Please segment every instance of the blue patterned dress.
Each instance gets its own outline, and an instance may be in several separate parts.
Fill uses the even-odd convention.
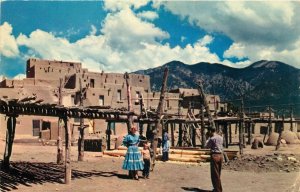
[[[141,153],[138,148],[139,138],[139,136],[137,135],[129,134],[124,138],[123,143],[123,145],[127,146],[127,152],[125,156],[125,160],[124,160],[122,168],[126,170],[142,170],[144,169],[143,160],[141,157]]]

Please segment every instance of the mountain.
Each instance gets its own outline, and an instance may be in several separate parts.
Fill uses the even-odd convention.
[[[245,106],[263,105],[274,105],[296,103],[300,103],[300,70],[284,63],[276,61],[269,61],[263,60],[254,63],[244,68],[234,68],[215,63],[214,64],[202,62],[192,65],[188,65],[178,61],[173,61],[165,64],[159,67],[145,70],[136,71],[134,73],[150,75],[152,91],[159,91],[160,89],[163,75],[163,71],[166,66],[169,70],[168,80],[167,83],[168,89],[173,89],[181,87],[186,88],[197,88],[197,83],[200,79],[203,83],[203,86],[206,93],[219,95],[223,101],[235,101],[243,96],[245,100]]]

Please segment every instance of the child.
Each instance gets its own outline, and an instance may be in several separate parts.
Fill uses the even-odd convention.
[[[151,156],[150,149],[147,142],[144,142],[143,147],[142,154],[144,163],[143,176],[145,178],[149,179],[150,164],[151,160]]]

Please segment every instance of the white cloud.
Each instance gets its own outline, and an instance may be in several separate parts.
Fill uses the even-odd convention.
[[[173,13],[188,19],[191,24],[196,25],[210,32],[219,32],[224,33],[236,42],[246,42],[254,44],[274,45],[279,49],[287,47],[299,37],[300,28],[299,24],[300,18],[300,4],[293,2],[228,2],[224,1],[218,2],[191,2],[187,3],[181,2],[168,1],[164,2],[164,6]],[[288,31],[289,35],[286,35]]]
[[[104,20],[100,29],[98,29],[94,26],[91,26],[91,31],[89,35],[75,42],[71,42],[65,38],[55,36],[55,34],[46,32],[41,30],[35,30],[28,36],[22,34],[18,36],[17,41],[20,46],[24,46],[28,48],[27,56],[32,56],[45,59],[51,59],[73,61],[78,61],[83,63],[83,67],[87,68],[91,71],[122,72],[156,67],[173,60],[178,60],[190,64],[201,62],[222,63],[219,57],[215,54],[210,52],[208,46],[214,39],[212,35],[207,35],[201,38],[193,44],[188,44],[184,47],[176,46],[172,47],[168,44],[162,44],[161,40],[169,38],[169,34],[156,26],[148,20],[142,20],[132,9],[138,7],[138,5],[122,6],[118,4],[114,6],[110,4],[108,8],[115,11],[109,13]],[[223,63],[230,66],[236,66],[226,59]],[[100,31],[101,35],[97,35],[96,31]],[[113,7],[123,7],[117,9]],[[245,65],[245,62],[239,65]]]
[[[17,80],[21,80],[27,77],[26,76],[25,74],[19,74],[13,77],[13,79]]]
[[[145,42],[152,43],[156,44],[157,40],[161,40],[169,37],[169,34],[154,26],[155,25],[146,21],[143,21],[135,15],[135,14],[130,8],[125,8],[125,9],[113,14],[108,15],[103,24],[101,31],[105,36],[107,41],[108,41],[108,45],[121,51],[127,52],[127,50],[136,49],[143,49],[142,43]]]
[[[90,35],[95,35],[97,32],[97,28],[93,25],[91,25],[91,28]]]
[[[137,9],[143,6],[148,5],[146,4],[150,1],[148,0],[105,0],[104,3],[104,9],[112,11],[117,11],[133,7],[131,8]]]
[[[198,42],[201,46],[205,46],[211,43],[212,43],[213,39],[213,37],[209,35],[205,35],[203,38],[198,41]]]
[[[185,36],[181,36],[181,42],[184,42],[187,38]]]
[[[184,19],[187,19],[191,25],[197,26],[209,32],[216,32],[224,34],[232,39],[235,43],[223,55],[228,58],[233,57],[242,58],[247,57],[253,61],[262,59],[279,60],[295,66],[299,66],[299,49],[298,43],[300,39],[300,3],[291,1],[285,2],[274,1],[272,2],[267,1],[263,2],[244,1],[234,2],[223,1],[213,2],[204,2],[194,1],[189,3],[177,1],[157,1],[155,4],[156,9],[161,6]]]
[[[274,60],[284,62],[288,64],[292,64],[294,66],[298,68],[300,68],[300,58],[296,56],[300,54],[300,40],[298,40],[295,44],[297,48],[296,48],[292,50],[287,50],[287,49],[279,51],[274,48],[274,47],[258,45],[248,45],[238,44],[234,43],[229,49],[225,51],[224,56],[226,58],[236,57],[240,59],[247,57],[248,59],[252,61],[265,60]]]
[[[18,45],[17,45],[15,37],[12,35],[12,31],[13,29],[11,25],[9,23],[5,22],[0,26],[0,55],[2,55],[6,57],[14,57],[18,56],[19,52]]]
[[[141,48],[131,47],[129,46],[127,51],[121,50],[112,46],[105,35],[90,35],[71,44],[67,39],[56,37],[49,33],[37,29],[28,36],[21,35],[16,39],[20,45],[28,47],[31,51],[28,56],[33,56],[48,59],[52,59],[74,61],[79,61],[83,63],[83,67],[87,68],[92,71],[99,71],[103,70],[108,72],[111,71],[119,72],[132,71],[156,67],[173,60],[179,60],[191,64],[197,63],[203,61],[220,62],[220,60],[216,54],[210,53],[210,50],[205,46],[211,41],[207,41],[212,37],[206,36],[199,40],[194,44],[189,44],[182,48],[178,46],[172,48],[167,44],[163,45],[155,42],[147,37],[141,41]],[[135,36],[130,37],[135,39]]]
[[[4,80],[5,79],[7,78],[3,75],[0,75],[0,82]]]
[[[142,11],[144,12],[140,12],[136,15],[139,17],[144,19],[153,20],[157,19],[159,17],[157,13],[153,11]]]
[[[245,46],[239,43],[233,43],[229,48],[229,49],[224,52],[224,57],[227,58],[235,57],[239,59],[243,59],[243,58],[247,57],[247,54],[245,50],[246,48]]]

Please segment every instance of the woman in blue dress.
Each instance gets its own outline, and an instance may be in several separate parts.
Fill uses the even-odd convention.
[[[133,179],[139,180],[138,174],[138,171],[144,169],[143,160],[141,157],[141,153],[138,148],[139,140],[140,142],[139,135],[136,134],[137,130],[134,126],[130,129],[130,133],[124,137],[123,144],[125,146],[128,148],[125,157],[122,168],[126,170],[129,170],[129,175],[133,177]]]

